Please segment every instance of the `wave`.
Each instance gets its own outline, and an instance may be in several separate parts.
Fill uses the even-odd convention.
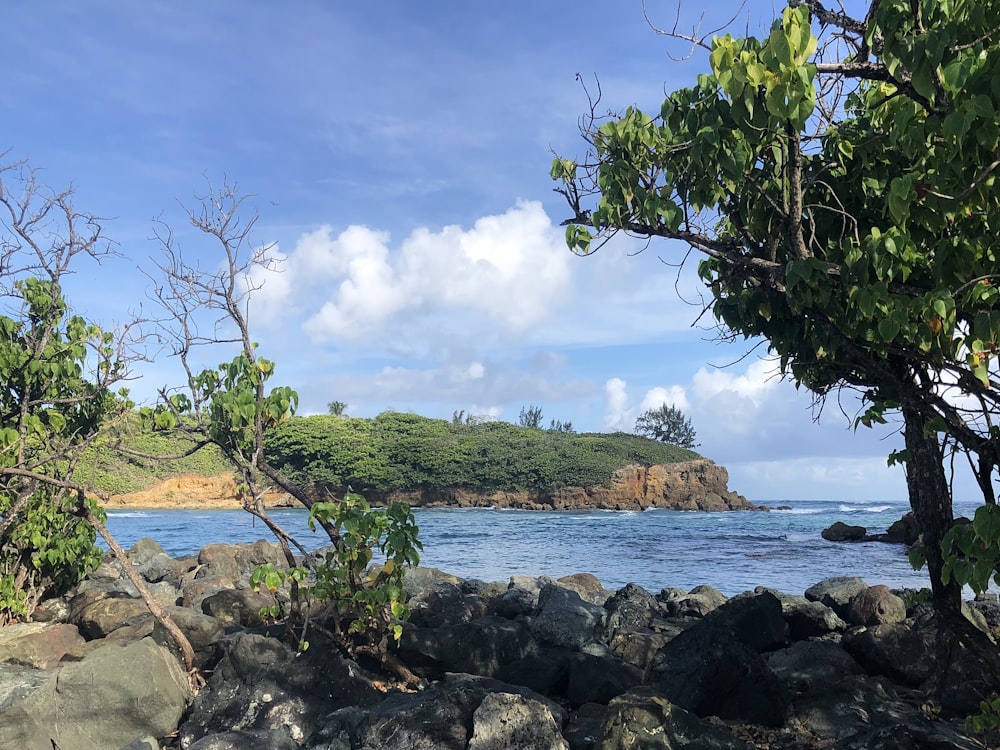
[[[136,517],[140,518],[151,517],[151,513],[144,511],[108,511],[107,514],[110,517]]]
[[[795,515],[810,515],[821,514],[830,512],[829,508],[786,508],[782,509],[771,509],[771,513]]]
[[[866,513],[881,513],[893,509],[894,506],[889,504],[868,506],[846,505],[843,504],[837,507],[840,512],[847,513],[861,512]]]

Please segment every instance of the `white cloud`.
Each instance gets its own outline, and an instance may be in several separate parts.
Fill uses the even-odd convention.
[[[611,430],[629,430],[632,425],[628,424],[627,393],[627,384],[625,380],[618,378],[610,378],[605,385],[606,404],[605,419],[605,428]]]
[[[329,225],[301,237],[294,250],[284,258],[284,275],[276,282],[273,274],[267,278],[262,302],[271,313],[284,303],[288,314],[301,311],[307,318],[303,328],[315,342],[360,340],[412,322],[416,318],[438,315],[483,317],[502,332],[514,335],[542,323],[567,296],[570,278],[569,265],[574,259],[538,202],[520,202],[505,213],[479,218],[470,230],[451,225],[436,232],[426,228],[415,229],[395,248],[387,233],[355,225],[335,236]]]
[[[666,388],[657,386],[648,390],[643,398],[638,410],[640,414],[652,409],[656,409],[665,404],[671,405],[683,412],[689,412],[690,408],[685,389],[677,385]]]

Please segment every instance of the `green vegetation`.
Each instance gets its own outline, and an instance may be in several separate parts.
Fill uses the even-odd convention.
[[[1000,167],[999,4],[890,1],[875,3],[860,20],[825,11],[819,2],[786,7],[764,39],[719,36],[703,41],[710,68],[693,86],[670,93],[653,115],[632,109],[601,122],[595,114],[584,134],[592,150],[584,162],[556,159],[551,170],[572,210],[566,241],[578,252],[591,252],[592,243],[618,231],[683,240],[705,256],[698,269],[713,298],[712,311],[729,335],[766,338],[785,374],[821,398],[842,387],[857,390],[865,402],[857,424],[870,426],[898,413],[905,424],[906,450],[891,456],[906,466],[911,505],[921,530],[936,601],[957,616],[961,587],[943,581],[942,540],[953,519],[943,449],[957,450],[973,469],[987,505],[993,503],[1000,452],[998,352],[1000,313],[996,247],[1000,202],[995,180]]]
[[[195,445],[183,435],[148,429],[142,425],[137,413],[128,413],[113,433],[97,441],[82,453],[79,465],[81,475],[91,476],[94,489],[100,492],[115,495],[145,490],[161,480],[184,474],[215,476],[232,473],[232,467],[215,445],[207,445],[189,455],[183,455]],[[165,456],[178,456],[175,458],[161,458]],[[119,443],[124,450],[117,449]]]
[[[672,405],[664,403],[660,407],[648,410],[637,418],[635,426],[635,432],[646,437],[683,448],[690,449],[697,447],[695,431],[690,421],[681,410]]]
[[[549,490],[567,486],[607,486],[615,470],[629,464],[667,464],[699,457],[693,452],[630,434],[582,434],[516,426],[502,421],[473,423],[449,421],[390,411],[371,419],[319,415],[286,421],[267,437],[267,460],[297,483],[320,483],[336,489],[349,487],[363,494],[396,490],[462,487],[478,490]]]
[[[1000,288],[996,237],[1000,228],[1000,34],[1000,1],[875,0],[855,18],[818,0],[790,1],[764,39],[719,35],[692,40],[707,53],[706,70],[686,88],[671,92],[657,111],[648,114],[634,109],[608,116],[592,111],[583,128],[589,151],[583,160],[556,159],[550,169],[569,205],[567,244],[582,255],[598,249],[615,232],[680,240],[679,253],[700,252],[699,270],[724,336],[766,339],[784,374],[822,399],[846,387],[863,398],[855,425],[883,423],[893,416],[904,424],[905,450],[890,455],[890,463],[902,463],[937,610],[953,637],[980,653],[999,674],[1000,661],[961,613],[961,581],[980,586],[992,575],[1000,529],[994,511],[1000,456]],[[970,467],[985,502],[971,532],[948,533],[954,518],[949,480],[952,464]]]

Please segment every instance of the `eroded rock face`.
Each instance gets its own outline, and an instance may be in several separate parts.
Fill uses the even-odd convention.
[[[550,491],[496,492],[488,493],[459,488],[434,489],[419,491],[401,491],[383,494],[368,492],[368,500],[379,504],[401,501],[415,507],[490,507],[544,510],[602,509],[621,510],[643,510],[649,508],[714,511],[752,510],[757,508],[744,497],[728,489],[728,471],[706,458],[673,464],[649,466],[630,465],[616,471],[609,487],[568,487]]]

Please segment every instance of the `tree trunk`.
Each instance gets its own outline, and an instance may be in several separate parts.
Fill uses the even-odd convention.
[[[956,614],[961,612],[961,588],[953,579],[946,585],[942,579],[944,559],[941,542],[953,523],[952,498],[945,471],[943,454],[936,432],[927,431],[927,421],[922,414],[910,405],[902,408],[905,425],[905,446],[909,455],[906,462],[906,478],[910,504],[922,539],[931,586],[933,603],[940,613]]]

